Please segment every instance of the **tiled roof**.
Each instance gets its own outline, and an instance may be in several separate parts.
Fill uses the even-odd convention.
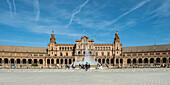
[[[5,51],[18,52],[35,52],[46,53],[46,49],[48,48],[44,47],[31,47],[17,46],[12,46],[0,45],[0,51]]]
[[[122,52],[141,52],[154,51],[170,51],[170,44],[165,44],[167,45],[156,45],[146,46],[142,46],[128,47],[124,47],[122,48]]]

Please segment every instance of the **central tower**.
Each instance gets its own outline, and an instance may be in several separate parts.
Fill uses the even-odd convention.
[[[75,56],[75,60],[78,61],[83,61],[86,53],[85,52],[87,46],[87,49],[89,53],[88,53],[90,57],[91,60],[95,60],[94,57],[94,43],[93,45],[94,41],[93,39],[91,40],[88,39],[90,38],[86,36],[82,36],[81,39],[81,40],[76,39],[76,43]]]

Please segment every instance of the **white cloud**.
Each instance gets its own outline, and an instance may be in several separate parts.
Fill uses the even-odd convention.
[[[13,2],[14,12],[16,15],[16,11],[15,0],[13,0]]]
[[[33,0],[35,1],[34,4],[35,9],[36,13],[35,11],[36,15],[36,17],[35,21],[38,21],[39,20],[40,12],[39,5],[39,1],[37,0]]]
[[[77,11],[73,13],[71,18],[68,24],[65,26],[66,28],[70,25],[71,25],[74,18],[76,14],[77,14],[81,11],[82,7],[83,7],[87,4],[89,0],[87,0],[81,5],[80,6]]]
[[[10,11],[10,15],[12,18],[12,9],[11,4],[9,0],[7,0],[7,2],[9,6]]]
[[[115,19],[108,23],[106,24],[109,25],[113,24],[123,17],[127,15],[132,12],[141,7],[147,3],[151,1],[150,0],[147,0],[143,1],[136,5],[135,7],[124,13]]]

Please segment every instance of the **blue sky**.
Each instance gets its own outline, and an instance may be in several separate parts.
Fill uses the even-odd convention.
[[[47,43],[49,43],[51,31],[54,30],[56,37],[57,43],[64,44],[74,44],[76,39],[80,39],[84,35],[83,30],[86,30],[85,34],[89,36],[90,39],[94,38],[95,42],[93,43],[111,43],[113,42],[116,29],[118,30],[121,42],[125,46],[134,46],[153,45],[155,40],[157,45],[162,44],[170,44],[170,0],[0,0],[0,45],[7,45],[24,46],[47,47]]]

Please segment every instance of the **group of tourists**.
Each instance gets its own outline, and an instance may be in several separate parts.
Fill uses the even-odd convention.
[[[85,65],[83,64],[79,64],[79,69],[85,69],[87,71],[90,67],[90,65],[87,61]]]

